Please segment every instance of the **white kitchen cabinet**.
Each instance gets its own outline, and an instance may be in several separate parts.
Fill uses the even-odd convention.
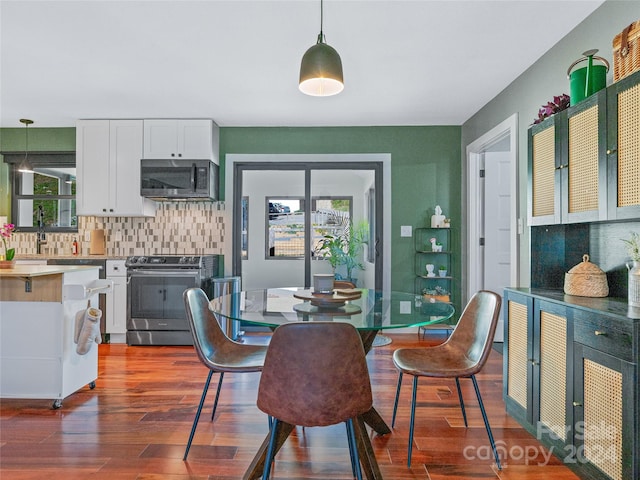
[[[188,160],[201,159],[209,159],[218,165],[219,133],[218,127],[211,119],[149,119],[144,121],[144,159],[184,159]]]
[[[109,338],[110,343],[126,343],[126,297],[127,293],[126,288],[126,273],[125,260],[106,260],[106,279],[113,281],[113,291],[107,294],[107,316],[105,328]]]
[[[156,206],[154,201],[140,196],[140,163],[143,147],[143,120],[80,120],[76,124],[77,215],[106,216],[155,216]]]

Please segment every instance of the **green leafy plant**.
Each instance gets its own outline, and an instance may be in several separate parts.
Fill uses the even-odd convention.
[[[369,227],[367,222],[363,221],[359,223],[354,227],[350,221],[338,223],[339,218],[333,220],[342,227],[341,233],[334,235],[328,234],[324,235],[315,249],[315,253],[329,262],[335,273],[335,269],[340,265],[344,265],[346,269],[347,279],[352,279],[354,270],[364,268],[360,258],[364,244],[366,244],[368,239]],[[337,216],[345,219],[341,214]]]
[[[631,239],[622,239],[626,246],[628,253],[632,260],[637,262],[640,261],[640,234],[636,232],[631,232]]]
[[[7,244],[7,240],[9,240],[12,234],[15,229],[15,224],[4,224],[0,230],[0,235],[2,239],[5,252],[5,259],[10,261],[14,259],[15,253],[15,248],[8,248]]]
[[[442,271],[446,271],[447,269],[447,267],[443,265],[441,265],[440,267],[439,265],[439,270]]]

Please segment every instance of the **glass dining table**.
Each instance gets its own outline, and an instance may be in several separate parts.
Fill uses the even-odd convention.
[[[214,298],[210,302],[209,307],[221,324],[237,321],[249,325],[268,327],[273,330],[283,324],[294,322],[329,321],[350,323],[357,329],[361,337],[365,353],[370,351],[376,336],[379,332],[411,327],[417,327],[445,322],[453,316],[455,312],[453,305],[443,302],[423,300],[423,296],[402,292],[359,289],[336,290],[330,294],[316,294],[311,290],[299,287],[282,287],[242,291]],[[390,429],[374,407],[362,416],[365,423],[380,435],[391,433]],[[260,478],[266,452],[261,448],[243,478],[248,479]],[[382,478],[375,467],[372,471],[365,468],[366,478]],[[373,452],[362,452],[371,456]]]

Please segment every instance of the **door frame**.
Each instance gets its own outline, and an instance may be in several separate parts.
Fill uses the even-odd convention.
[[[519,275],[520,265],[518,236],[522,229],[518,220],[519,205],[518,192],[518,150],[517,146],[518,126],[518,114],[514,114],[471,143],[466,147],[467,169],[467,243],[468,247],[466,292],[463,292],[464,304],[473,293],[480,289],[483,284],[482,251],[480,244],[484,206],[484,195],[481,202],[476,200],[481,199],[482,190],[481,179],[479,174],[480,166],[483,160],[483,154],[496,144],[509,138],[511,191],[510,236],[510,255],[511,259],[510,278],[510,286],[515,287],[519,285]]]
[[[391,184],[387,179],[391,179],[391,155],[382,153],[371,154],[226,154],[225,159],[225,199],[226,225],[231,225],[232,230],[231,241],[224,244],[224,257],[225,271],[232,275],[240,275],[241,269],[241,194],[241,171],[250,169],[257,170],[297,169],[310,171],[316,169],[375,170],[375,193],[377,205],[375,216],[377,241],[375,269],[375,281],[376,289],[389,290],[391,286],[390,273],[390,231],[383,226],[392,224],[390,210],[383,208],[383,198],[391,198]],[[310,277],[310,265],[305,265],[305,278]],[[309,209],[311,202],[306,202]]]

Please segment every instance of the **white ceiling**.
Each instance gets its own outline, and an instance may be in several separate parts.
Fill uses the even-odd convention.
[[[602,0],[473,1],[326,0],[324,4],[324,31],[327,43],[337,49],[343,61],[345,90],[337,96],[322,98],[304,96],[297,88],[300,61],[306,49],[314,44],[320,29],[320,0],[215,0],[129,1],[77,0],[0,0],[1,44],[0,127],[20,127],[19,118],[33,118],[35,127],[73,126],[78,118],[212,118],[221,126],[303,126],[460,125],[487,103],[602,3]]]

